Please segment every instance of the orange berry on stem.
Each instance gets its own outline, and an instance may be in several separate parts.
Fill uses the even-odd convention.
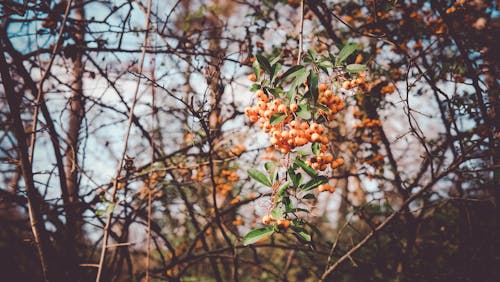
[[[256,75],[252,73],[252,74],[249,75],[248,78],[250,81],[255,82],[257,81]]]

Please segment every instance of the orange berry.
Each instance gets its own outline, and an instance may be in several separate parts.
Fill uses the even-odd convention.
[[[274,219],[269,215],[267,215],[262,218],[262,223],[266,225],[270,224],[270,222]]]
[[[252,74],[249,75],[248,78],[250,81],[255,82],[257,81],[256,75],[252,73]]]
[[[282,104],[278,106],[277,111],[281,113],[285,113],[287,108],[286,107],[286,106]]]
[[[299,106],[296,104],[294,103],[290,105],[290,111],[292,112],[296,112],[298,110]]]
[[[313,133],[311,136],[311,141],[314,142],[318,141],[319,140],[321,136],[317,133]]]
[[[326,89],[327,91],[328,86],[325,84],[321,84],[318,86],[318,90],[321,92],[325,91]]]
[[[286,219],[281,219],[283,220],[277,220],[276,223],[278,226],[279,227],[284,228],[282,229],[287,229],[290,225],[290,221]]]

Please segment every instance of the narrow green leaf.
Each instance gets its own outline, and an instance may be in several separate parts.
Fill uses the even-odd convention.
[[[268,60],[263,56],[259,54],[256,55],[257,60],[262,68],[269,74],[273,73],[272,72],[272,68]]]
[[[288,187],[290,183],[288,180],[287,182],[286,182],[278,188],[277,192],[276,193],[278,197],[281,197]]]
[[[307,152],[302,150],[298,150],[294,152],[296,153],[296,154],[302,157],[311,155]]]
[[[252,85],[250,89],[251,92],[254,92],[260,89],[261,87],[261,85],[259,84],[252,84]]]
[[[314,177],[317,175],[317,171],[315,170],[310,166],[303,161],[297,158],[297,159],[293,162],[302,168],[309,176]]]
[[[279,55],[277,56],[270,61],[270,64],[274,66],[276,64],[281,60],[281,56]]]
[[[310,110],[310,108],[308,104],[301,104],[300,106],[299,104],[299,109],[296,113],[296,115],[303,119],[308,120],[312,118],[312,114]]]
[[[271,83],[274,82],[275,79],[281,68],[281,64],[277,63],[277,64],[272,65],[271,82]]]
[[[284,80],[288,77],[295,77],[300,74],[300,70],[304,69],[304,66],[300,65],[295,65],[290,68],[277,79],[277,82]]]
[[[315,51],[312,49],[308,49],[307,54],[308,52],[308,54],[314,62],[315,58],[316,60],[317,55],[316,51]]]
[[[274,162],[266,162],[264,165],[265,168],[268,173],[272,171],[272,170],[276,168],[276,163]]]
[[[272,209],[271,214],[274,219],[279,220],[283,219],[284,218],[284,214],[281,206],[279,205],[278,205]]]
[[[304,231],[299,231],[301,232],[297,232],[297,235],[301,237],[304,240],[308,242],[310,242],[312,238],[311,239],[311,235],[310,235]]]
[[[295,89],[301,85],[303,83],[304,83],[307,78],[307,77],[309,74],[304,67],[303,69],[298,70],[296,74],[294,75],[295,79],[292,84],[291,87],[291,89]]]
[[[304,191],[308,191],[313,189],[317,187],[322,184],[324,184],[328,182],[328,179],[324,176],[318,176],[314,177],[300,188]]]
[[[315,71],[311,70],[310,72],[310,76],[308,81],[309,85],[309,91],[311,92],[313,99],[313,100],[315,104],[317,100],[319,95],[318,90],[318,85],[319,79],[318,75]]]
[[[260,240],[270,236],[274,233],[274,228],[271,226],[269,227],[257,229],[251,231],[247,234],[245,235],[243,244],[246,246],[257,242]]]
[[[351,43],[353,44],[348,44],[343,47],[337,56],[337,64],[339,64],[345,61],[357,48],[357,44]]]
[[[312,142],[311,148],[314,155],[318,156],[320,153],[320,144],[316,142],[314,142],[313,144]]]
[[[286,114],[282,113],[275,113],[277,114],[273,114],[270,118],[270,124],[273,125],[277,124],[283,121],[287,116]]]
[[[257,79],[257,81],[260,81],[260,76],[261,70],[260,65],[258,61],[259,60],[255,60],[252,65],[253,71]]]
[[[366,68],[366,66],[362,64],[350,64],[346,66],[346,71],[350,73],[358,73],[365,70]]]
[[[247,170],[248,175],[255,180],[269,187],[271,186],[271,182],[269,180],[265,175],[265,174],[260,171],[252,168]]]
[[[313,195],[315,194],[310,194],[310,193],[305,195],[301,198],[304,199],[315,199],[317,198]]]

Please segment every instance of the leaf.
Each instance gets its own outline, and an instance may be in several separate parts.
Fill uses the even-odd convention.
[[[317,101],[319,93],[318,92],[318,86],[319,78],[317,73],[312,70],[310,72],[310,76],[308,81],[309,85],[309,91],[311,92],[313,99],[314,103]]]
[[[321,62],[317,65],[320,67],[327,69],[333,68],[333,66],[332,62],[331,62],[327,60]]]
[[[294,77],[295,77],[300,74],[300,70],[304,69],[304,66],[300,65],[295,65],[290,68],[277,79],[277,82],[284,80],[289,76]]]
[[[284,215],[282,208],[278,205],[272,209],[271,214],[274,219],[279,220],[283,219]]]
[[[302,168],[309,176],[314,177],[317,175],[317,171],[315,170],[310,166],[303,161],[297,158],[297,159],[293,162]]]
[[[305,195],[301,198],[304,199],[316,199],[316,197],[314,196],[315,195],[310,193]]]
[[[252,178],[261,183],[269,187],[271,186],[271,184],[269,180],[265,175],[265,174],[256,169],[255,169],[252,168],[247,170],[248,175]]]
[[[313,144],[312,142],[311,148],[313,153],[317,156],[320,154],[320,144],[316,142],[314,142]]]
[[[243,244],[246,246],[257,242],[267,237],[271,236],[274,232],[274,228],[270,226],[270,227],[263,228],[257,229],[251,231],[247,234],[245,235]]]
[[[252,65],[253,71],[257,79],[258,82],[260,80],[260,76],[261,70],[260,65],[258,61],[259,60],[255,60]]]
[[[300,185],[298,179],[299,181],[298,174],[297,175],[292,167],[291,166],[288,170],[288,174],[290,178],[292,181],[292,183],[294,187],[298,187]]]
[[[272,171],[272,170],[276,168],[276,163],[274,162],[266,162],[264,165],[265,168],[268,173]]]
[[[350,64],[346,66],[346,71],[350,73],[357,73],[365,70],[366,68],[366,66],[362,64]]]
[[[345,61],[357,48],[357,44],[351,43],[353,44],[348,44],[343,47],[337,56],[337,63],[339,64]]]
[[[271,83],[275,81],[276,76],[281,68],[281,64],[277,63],[277,64],[272,65],[271,82]]]
[[[283,121],[287,116],[286,114],[282,113],[275,113],[277,114],[273,114],[270,118],[270,125],[274,125],[279,123]]]
[[[278,188],[277,192],[276,193],[278,197],[281,197],[288,187],[290,183],[288,180],[287,182],[286,182]]]
[[[270,74],[272,73],[272,68],[268,60],[263,56],[259,54],[256,55],[257,61],[258,61],[260,65],[264,70],[265,71]]]
[[[324,184],[328,182],[328,179],[324,176],[317,176],[315,177],[303,185],[301,188],[304,191],[308,191],[313,189],[317,187],[322,184]]]
[[[310,235],[304,231],[299,231],[301,232],[297,232],[297,235],[304,240],[308,242],[311,242],[311,235]]]
[[[310,74],[305,70],[307,69],[303,68],[299,70],[298,70],[296,74],[294,75],[295,79],[292,84],[291,87],[291,89],[295,89],[303,83],[308,78],[306,77]]]
[[[296,153],[296,154],[303,157],[305,156],[309,156],[310,154],[307,152],[302,150],[298,150],[294,152]]]
[[[308,49],[308,50],[307,52],[313,61],[316,59],[317,53],[312,49]]]
[[[273,65],[273,66],[281,60],[281,56],[279,55],[277,56],[270,61],[270,64]]]
[[[312,118],[312,114],[311,112],[308,104],[301,104],[300,106],[299,104],[299,109],[296,113],[296,115],[303,119],[304,119],[308,120]]]
[[[252,84],[252,85],[250,89],[251,92],[254,92],[260,89],[261,87],[261,85],[259,84]]]

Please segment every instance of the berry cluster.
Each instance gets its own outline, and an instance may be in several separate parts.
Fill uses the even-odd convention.
[[[259,125],[265,132],[270,134],[270,140],[272,145],[283,154],[286,154],[297,147],[303,146],[311,142],[317,142],[323,144],[328,144],[328,138],[324,136],[325,128],[321,125],[315,122],[310,123],[295,116],[294,114],[299,108],[298,104],[293,103],[288,106],[279,98],[271,100],[262,90],[258,90],[256,94],[258,100],[257,104],[252,107],[246,107],[245,112],[251,122],[255,122],[259,121]],[[320,101],[329,107],[328,118],[333,119],[333,114],[344,108],[344,105],[340,98],[334,96],[332,91],[326,89],[326,85],[322,84],[321,91]],[[272,124],[271,117],[277,114],[286,116],[279,122]]]
[[[332,90],[327,88],[329,87],[325,84],[320,84],[318,88],[319,92],[319,94],[318,101],[322,104],[326,106],[329,110],[330,111],[326,112],[320,109],[319,113],[326,116],[329,121],[333,120],[335,114],[345,108],[345,105],[341,98],[337,96],[335,96]]]
[[[318,191],[320,192],[324,192],[329,191],[327,192],[333,193],[335,190],[336,189],[332,186],[328,184],[322,184],[318,186]]]
[[[290,226],[291,223],[290,220],[284,219],[278,219],[278,220],[272,217],[274,216],[271,215],[267,215],[263,217],[262,222],[263,224],[268,225],[272,222],[276,222],[276,224],[279,228],[286,229]]]
[[[306,165],[307,164],[313,168],[313,169],[322,171],[326,170],[328,164],[330,164],[331,168],[334,169],[344,164],[344,159],[340,157],[334,160],[333,156],[331,155],[327,155],[323,153],[320,153],[320,154],[316,156],[312,156],[309,160],[306,161]]]
[[[356,124],[355,123],[354,128],[368,128],[377,127],[381,127],[382,125],[380,121],[381,120],[375,119],[365,118],[360,122],[362,123]]]

